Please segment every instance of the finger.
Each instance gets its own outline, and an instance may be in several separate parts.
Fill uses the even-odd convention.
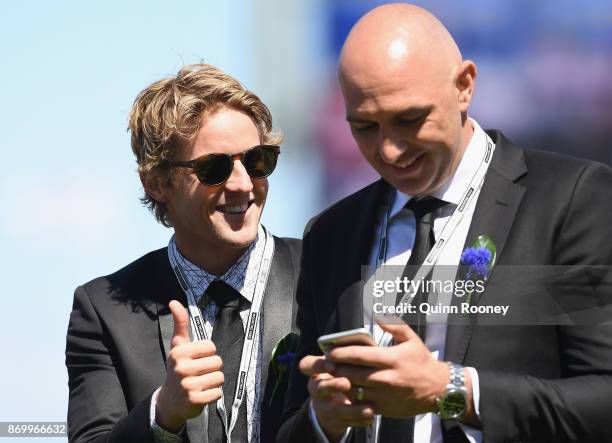
[[[384,385],[388,385],[389,380],[389,376],[392,376],[391,370],[387,370],[376,368],[372,368],[360,366],[348,365],[338,365],[335,375],[339,378],[346,378],[350,381],[352,386],[380,387]]]
[[[334,363],[328,360],[323,356],[314,356],[310,355],[305,357],[300,361],[299,366],[300,371],[304,374],[308,376],[315,376],[318,374],[326,373],[330,373],[334,371],[335,367]]]
[[[189,317],[187,312],[181,303],[175,300],[169,302],[169,307],[173,317],[174,326],[173,337],[171,343],[171,347],[175,347],[175,346],[190,342],[189,331],[188,333],[189,323]]]
[[[339,378],[332,378],[324,380],[313,380],[312,390],[311,395],[313,397],[326,398],[338,393],[346,393],[350,392],[351,388],[351,382],[346,378],[343,377]]]
[[[222,391],[219,387],[203,391],[194,391],[189,393],[189,399],[192,404],[203,405],[209,404],[216,401],[221,397]]]
[[[346,393],[347,397],[351,403],[356,404],[361,403],[365,401],[370,401],[372,400],[371,396],[366,395],[371,392],[368,387],[360,386],[352,386],[351,390]]]
[[[345,364],[379,368],[386,368],[391,366],[394,360],[389,352],[389,348],[385,348],[370,346],[345,346],[334,348],[329,354],[329,359],[338,364]]]
[[[379,316],[376,320],[380,327],[386,332],[390,333],[393,337],[395,344],[397,344],[411,340],[416,339],[420,340],[420,339],[413,329],[399,318],[392,323],[390,323],[389,319],[381,319]]]
[[[354,404],[363,404],[364,402],[373,405],[374,409],[376,409],[376,405],[383,401],[388,401],[388,391],[376,388],[365,386],[357,386],[353,385],[352,389],[346,393],[346,395],[350,402]],[[361,389],[361,393],[359,392]]]
[[[223,365],[222,359],[216,355],[195,359],[182,359],[177,362],[173,370],[181,377],[188,377],[201,375],[221,370]]]
[[[224,383],[224,374],[219,371],[208,373],[203,375],[188,377],[182,380],[181,383],[182,388],[186,391],[204,391],[221,387]]]
[[[326,400],[320,401],[313,400],[313,406],[318,416],[325,416],[335,420],[337,420],[349,426],[353,425],[358,426],[365,422],[372,419],[374,415],[374,411],[373,406],[367,403],[357,404],[339,404],[336,402]]]
[[[198,341],[185,343],[181,345],[177,345],[171,350],[176,358],[185,357],[192,359],[197,359],[202,357],[206,357],[216,355],[216,347],[212,341],[208,340],[200,340]]]

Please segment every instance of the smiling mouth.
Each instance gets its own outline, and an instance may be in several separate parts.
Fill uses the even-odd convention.
[[[255,200],[250,200],[250,201],[238,204],[225,204],[217,206],[216,209],[218,211],[227,214],[241,214],[245,213]]]
[[[404,169],[414,165],[418,160],[420,160],[423,155],[423,153],[421,153],[411,159],[407,161],[403,161],[395,165],[396,167]]]

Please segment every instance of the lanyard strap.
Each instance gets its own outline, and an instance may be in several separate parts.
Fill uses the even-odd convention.
[[[432,271],[433,267],[437,261],[441,252],[448,242],[459,225],[465,213],[471,202],[482,186],[496,146],[487,134],[485,141],[486,146],[481,161],[459,203],[448,221],[445,225],[439,238],[433,246],[412,280],[417,281],[427,278]],[[383,265],[386,258],[388,221],[391,209],[392,198],[389,196],[382,226],[377,258],[377,269]],[[398,307],[404,304],[415,295],[415,290],[414,285],[409,285],[408,291],[406,291],[397,305]],[[385,332],[379,341],[379,346],[388,346],[392,340],[391,334]]]
[[[259,264],[252,302],[248,317],[244,343],[243,345],[238,375],[231,412],[231,420],[229,424],[223,394],[217,402],[216,406],[222,417],[228,442],[231,443],[231,435],[237,420],[238,412],[246,392],[245,387],[254,352],[254,341],[257,336],[256,332],[260,318],[261,307],[274,252],[274,238],[261,224],[257,235],[265,240],[262,257]],[[204,321],[194,293],[183,273],[174,254],[169,254],[170,262],[179,283],[186,294],[193,335],[196,340],[211,340],[204,328]]]

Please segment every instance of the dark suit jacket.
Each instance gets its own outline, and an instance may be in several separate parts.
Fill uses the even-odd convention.
[[[478,324],[480,315],[471,315],[467,322],[449,323],[444,359],[477,368],[480,381],[480,410],[484,440],[488,442],[543,441],[610,441],[612,430],[612,330],[609,326],[526,325],[486,326]],[[479,234],[489,235],[498,247],[497,263],[491,273],[484,293],[480,297],[480,304],[509,304],[516,310],[525,299],[513,295],[521,289],[521,282],[503,277],[502,265],[611,265],[612,259],[612,170],[603,165],[545,152],[525,151],[509,142],[500,132],[489,132],[497,147],[477,203],[465,245],[470,247]],[[380,180],[339,202],[312,220],[304,235],[302,266],[298,288],[298,326],[302,336],[297,358],[310,354],[320,354],[316,341],[319,335],[363,326],[361,264],[367,264],[383,196],[388,186]],[[315,440],[307,413],[307,379],[295,368],[290,379],[284,422],[279,433],[279,441],[295,443]],[[596,321],[612,319],[610,285]],[[577,306],[593,307],[588,295],[580,294]]]
[[[96,279],[76,289],[67,338],[66,357],[69,379],[68,427],[71,442],[153,442],[149,422],[149,410],[151,395],[165,381],[165,364],[173,331],[173,319],[167,304],[173,299],[180,300],[186,306],[186,298],[170,266],[166,247],[148,254],[112,275]],[[275,238],[275,250],[263,303],[263,355],[266,360],[263,364],[261,386],[265,387],[262,411],[261,441],[273,441],[279,422],[286,383],[282,386],[269,407],[270,397],[275,380],[269,367],[269,358],[276,343],[294,328],[294,294],[299,267],[300,240]],[[206,426],[202,415],[187,422],[185,431],[190,442],[206,442]]]

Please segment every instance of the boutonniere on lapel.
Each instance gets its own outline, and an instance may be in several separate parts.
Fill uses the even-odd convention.
[[[467,266],[466,279],[474,281],[478,280],[486,282],[491,270],[495,264],[497,251],[495,244],[489,236],[485,235],[479,235],[471,247],[466,247],[462,254],[460,261],[461,265]],[[471,305],[471,296],[473,291],[468,291],[467,303]]]
[[[272,352],[271,363],[270,363],[275,379],[274,387],[269,402],[270,406],[274,400],[280,385],[288,379],[291,368],[294,363],[299,340],[299,336],[292,332],[281,339],[275,346]]]

